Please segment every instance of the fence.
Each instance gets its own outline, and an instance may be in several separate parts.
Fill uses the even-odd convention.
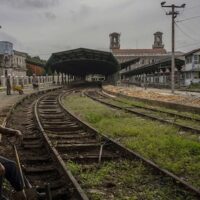
[[[31,76],[11,76],[10,78],[11,84],[12,86],[14,82],[16,85],[20,85],[27,86],[32,85],[32,83],[33,77]],[[49,84],[53,82],[53,76],[38,76],[37,79],[38,79],[38,83],[41,84],[49,83]],[[5,76],[1,76],[0,79],[0,87],[1,87],[5,88],[6,86],[6,78]],[[58,80],[57,76],[56,75],[54,78],[55,82],[56,85]]]

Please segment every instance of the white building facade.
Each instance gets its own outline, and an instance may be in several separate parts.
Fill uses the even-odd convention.
[[[199,83],[200,85],[200,49],[196,49],[194,50],[189,52],[185,54],[185,66],[183,70],[185,82],[185,86],[187,86],[193,83]]]
[[[26,76],[26,53],[24,53],[17,51],[13,50],[13,45],[11,42],[5,41],[0,41],[0,75],[3,76],[11,75],[12,76]]]
[[[13,53],[14,51],[13,55],[12,64],[13,73],[12,71],[13,74],[11,75],[16,76],[26,76],[26,70],[27,72],[26,65],[26,60],[27,54],[25,53],[14,50]]]

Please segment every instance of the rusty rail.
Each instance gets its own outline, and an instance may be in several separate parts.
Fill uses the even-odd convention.
[[[34,111],[35,117],[38,124],[40,130],[46,143],[49,150],[53,156],[54,158],[61,167],[63,172],[63,174],[67,180],[69,180],[72,184],[74,188],[76,191],[76,198],[82,200],[89,200],[89,199],[77,181],[74,177],[69,169],[67,169],[67,167],[64,162],[60,155],[56,149],[53,145],[51,141],[48,137],[48,136],[45,131],[40,120],[38,112],[38,107],[39,101],[44,97],[42,97],[38,99],[35,104]]]

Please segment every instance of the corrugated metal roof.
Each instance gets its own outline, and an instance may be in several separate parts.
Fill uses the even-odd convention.
[[[77,48],[79,49],[75,49],[56,53],[53,53],[49,59],[46,66],[51,68],[53,72],[54,71],[56,70],[56,71],[75,75],[79,75],[83,76],[89,74],[102,74],[107,75],[112,74],[119,70],[119,64],[115,57],[109,52],[102,51],[83,48]]]

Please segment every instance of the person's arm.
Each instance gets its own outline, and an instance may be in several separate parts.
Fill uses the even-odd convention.
[[[7,128],[0,126],[0,133],[2,134],[12,136],[16,136],[21,142],[23,140],[23,136],[21,132],[19,130],[15,130],[10,128]]]
[[[4,175],[5,174],[5,170],[4,166],[0,163],[0,176]]]

